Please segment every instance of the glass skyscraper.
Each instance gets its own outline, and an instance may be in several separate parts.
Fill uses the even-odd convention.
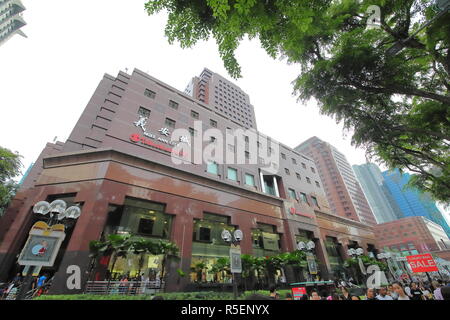
[[[389,191],[384,183],[384,178],[378,166],[372,163],[367,163],[360,165],[353,165],[352,168],[360,184],[377,221],[380,224],[396,220],[403,217],[402,213],[389,192]]]
[[[437,207],[435,202],[429,194],[422,192],[415,188],[405,188],[405,185],[410,181],[410,175],[407,173],[400,173],[398,169],[391,171],[386,171],[382,173],[384,180],[384,184],[388,190],[395,202],[401,210],[404,217],[418,216],[422,216],[442,226],[446,234],[450,236],[450,228],[441,212]]]

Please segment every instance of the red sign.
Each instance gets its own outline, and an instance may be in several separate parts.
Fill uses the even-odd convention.
[[[135,143],[139,142],[145,145],[153,147],[158,149],[164,151],[172,153],[173,148],[169,148],[159,144],[154,143],[151,139],[148,139],[143,136],[141,136],[138,134],[133,134],[130,136],[130,140]],[[181,151],[176,153],[176,154],[180,156],[183,156],[183,152]]]
[[[310,219],[314,219],[314,216],[306,213],[303,213],[297,210],[293,207],[290,208],[290,213],[293,215],[298,215],[310,218]]]
[[[438,269],[434,260],[431,254],[418,254],[420,255],[416,255],[408,256],[406,257],[409,264],[412,269],[412,271],[416,273],[423,272],[429,272],[438,271]]]
[[[306,294],[306,287],[294,287],[293,289],[292,287],[292,292],[294,300],[297,298],[298,299],[300,299],[302,296]]]

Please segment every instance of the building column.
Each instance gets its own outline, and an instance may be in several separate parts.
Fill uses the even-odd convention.
[[[280,195],[278,187],[277,179],[274,175],[273,178],[273,182],[276,196],[279,197],[280,197]]]
[[[263,174],[261,170],[259,171],[260,175],[261,185],[261,189],[263,193],[266,193],[265,185],[264,180]]]
[[[14,208],[10,206],[7,211],[7,215],[2,218],[2,229],[5,233],[0,244],[0,281],[8,281],[9,273],[12,267],[17,261],[17,255],[21,252],[23,244],[27,237],[32,225],[33,214],[31,210],[35,203],[41,200],[45,200],[46,196],[43,193],[43,189],[40,189],[41,192],[37,192],[32,196],[22,202],[17,204],[18,206]],[[15,217],[11,217],[11,213],[16,213]]]
[[[95,188],[89,195],[83,206],[81,214],[77,221],[69,243],[58,270],[55,274],[53,282],[49,292],[52,294],[76,294],[84,291],[88,278],[90,259],[89,245],[90,241],[99,239],[105,225],[107,218],[109,200],[97,201],[98,188]],[[71,274],[67,273],[69,267],[74,267],[81,270],[81,289],[68,289],[67,282]]]
[[[315,250],[316,256],[320,262],[319,267],[320,265],[320,270],[321,274],[324,279],[330,279],[331,275],[331,269],[323,240],[319,238],[314,238],[313,240],[315,244]]]
[[[192,254],[193,230],[194,224],[194,220],[192,216],[185,213],[179,214],[174,219],[171,241],[177,245],[179,249],[179,259],[169,261],[166,272],[166,291],[182,291],[190,282],[190,273]],[[177,270],[180,269],[185,273],[185,277],[179,277]]]

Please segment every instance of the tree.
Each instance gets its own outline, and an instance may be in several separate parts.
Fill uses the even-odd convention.
[[[23,157],[16,153],[13,152],[8,149],[0,147],[0,215],[1,217],[8,206],[11,200],[14,196],[19,186],[12,179],[20,174],[20,170],[22,166],[21,159]]]
[[[334,117],[337,122],[342,122],[346,132],[352,132],[352,144],[366,149],[367,157],[393,168],[411,171],[415,176],[411,184],[431,193],[436,199],[446,202],[450,201],[450,99],[449,92],[450,52],[450,13],[439,14],[433,0],[343,0],[339,1],[323,0],[308,1],[270,0],[261,1],[251,0],[156,0],[145,3],[149,16],[166,9],[168,17],[165,33],[170,43],[178,41],[182,48],[191,47],[200,40],[215,39],[225,67],[233,78],[241,77],[241,70],[234,54],[240,42],[246,36],[259,39],[262,47],[272,58],[283,57],[290,63],[300,64],[300,74],[294,82],[294,91],[303,102],[316,98],[322,114]],[[381,13],[379,28],[368,28],[373,6],[379,6]],[[391,54],[393,45],[403,47],[399,53]],[[435,18],[426,28],[420,29],[424,24]]]
[[[230,275],[231,273],[230,263],[230,259],[226,257],[220,257],[222,258],[218,258],[216,262],[210,267],[210,271],[215,274],[221,274],[223,277],[224,273],[226,275]]]
[[[158,255],[163,255],[163,258],[161,266],[161,281],[165,283],[166,267],[168,261],[170,257],[176,257],[178,253],[179,250],[176,244],[169,242],[161,240],[159,240],[156,245],[155,250],[153,254]]]

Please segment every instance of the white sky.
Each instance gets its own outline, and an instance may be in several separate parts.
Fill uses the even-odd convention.
[[[197,75],[206,67],[232,80],[225,71],[214,41],[198,43],[193,49],[181,49],[177,44],[169,45],[164,35],[166,15],[148,16],[144,9],[144,1],[111,0],[78,1],[44,0],[36,1],[22,0],[27,9],[23,15],[27,25],[22,29],[29,38],[23,38],[16,35],[0,47],[0,145],[19,152],[23,157],[24,171],[38,156],[43,147],[57,136],[60,141],[65,142],[105,72],[114,76],[121,70],[137,68],[183,91],[192,76]],[[317,106],[312,102],[306,106],[298,103],[292,93],[292,82],[299,73],[299,66],[287,65],[285,61],[273,60],[261,49],[258,41],[244,41],[236,53],[242,69],[243,78],[234,82],[249,94],[251,102],[255,108],[258,130],[293,148],[308,138],[315,135],[337,147],[347,158],[352,165],[365,163],[364,151],[351,146],[349,136],[344,138],[341,125],[337,125],[333,119],[320,115]]]

